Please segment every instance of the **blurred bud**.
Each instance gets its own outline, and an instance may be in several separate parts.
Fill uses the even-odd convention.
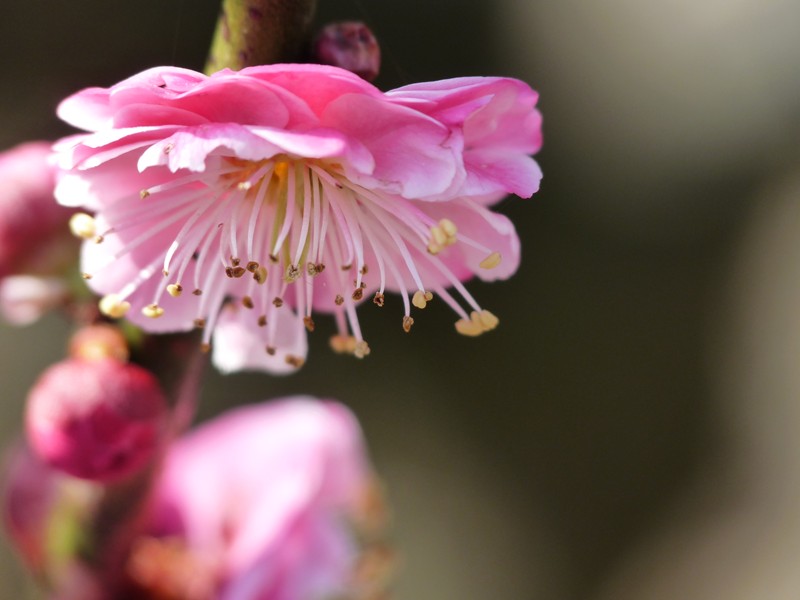
[[[41,277],[30,275],[16,275],[0,279],[0,313],[5,320],[14,325],[21,326],[30,324],[38,320],[43,314],[65,302],[68,295],[68,290],[66,284],[62,279],[54,277]]]
[[[50,367],[40,378],[28,396],[26,425],[29,442],[42,459],[50,465],[76,477],[103,482],[119,479],[132,474],[144,466],[159,447],[168,417],[167,403],[156,378],[149,372],[139,366],[110,359],[90,360],[68,359]]]
[[[49,142],[29,142],[0,153],[0,236],[0,277],[27,271],[52,273],[60,269],[73,256],[63,251],[67,244],[77,249],[77,244],[69,238],[67,224],[72,211],[57,204],[54,199],[54,168],[50,161],[51,151]]]
[[[343,68],[356,74],[368,81],[372,81],[377,77],[380,67],[380,50],[379,45],[372,31],[364,24],[360,22],[341,22],[330,24],[323,28],[315,40],[313,50],[313,57],[317,62]]]
[[[127,363],[129,356],[129,350],[124,334],[116,327],[109,324],[97,324],[84,327],[75,332],[70,339],[68,353],[71,358],[86,360],[100,360],[108,358]]]

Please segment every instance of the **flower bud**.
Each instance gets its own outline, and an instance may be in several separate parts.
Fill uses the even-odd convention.
[[[108,324],[96,324],[81,328],[70,338],[68,353],[71,358],[89,360],[114,359],[125,363],[129,357],[129,349],[124,334],[115,326]]]
[[[341,22],[330,24],[323,28],[315,40],[313,51],[315,60],[321,63],[341,67],[358,75],[369,82],[377,77],[380,67],[380,49],[377,41],[371,30],[364,24],[360,22]]]
[[[78,246],[69,238],[67,224],[71,210],[58,205],[54,198],[54,168],[49,159],[51,154],[50,144],[45,142],[29,142],[0,153],[0,236],[0,277],[28,271],[52,273],[58,270],[71,255],[63,251],[65,245]]]
[[[50,465],[76,477],[103,482],[122,478],[135,472],[146,464],[160,444],[168,416],[167,403],[156,378],[149,372],[139,366],[110,359],[88,360],[68,359],[50,367],[40,378],[29,394],[26,415],[26,426],[29,442],[42,459]]]

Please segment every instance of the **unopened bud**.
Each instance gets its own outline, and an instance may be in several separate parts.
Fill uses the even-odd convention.
[[[76,477],[98,481],[111,481],[132,474],[144,466],[161,443],[167,419],[167,403],[156,378],[149,372],[139,366],[112,359],[88,360],[68,359],[50,367],[40,378],[28,396],[26,416],[26,428],[30,445],[46,463]]]
[[[318,62],[339,67],[350,71],[370,82],[377,77],[380,67],[380,47],[372,31],[364,24],[360,22],[341,22],[327,25],[320,32],[315,40],[313,49],[314,59]]]
[[[99,360],[109,358],[125,363],[129,357],[129,350],[124,334],[116,327],[109,324],[97,324],[81,328],[70,338],[68,353],[71,358],[90,360]]]

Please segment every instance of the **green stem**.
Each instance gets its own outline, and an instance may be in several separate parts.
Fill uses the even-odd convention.
[[[282,62],[298,61],[307,38],[317,0],[223,0],[205,71],[211,73],[227,67],[236,71],[247,66]]]

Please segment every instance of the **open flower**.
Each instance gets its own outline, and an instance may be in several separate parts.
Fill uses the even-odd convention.
[[[361,551],[352,525],[358,521],[371,480],[360,430],[352,414],[341,405],[300,396],[272,403],[241,408],[216,419],[177,441],[169,450],[158,478],[144,534],[134,543],[126,571],[138,598],[180,598],[186,600],[312,600],[348,597],[358,583],[354,577]]]
[[[333,348],[362,357],[369,353],[356,317],[356,305],[365,298],[383,307],[387,290],[402,294],[404,331],[412,329],[411,306],[421,309],[437,295],[460,315],[455,328],[464,335],[477,335],[496,326],[498,318],[480,307],[460,282],[475,275],[487,280],[509,277],[517,268],[520,244],[511,221],[488,208],[509,192],[526,198],[536,191],[541,174],[531,155],[541,144],[540,117],[534,106],[538,95],[522,82],[500,78],[465,78],[406,87],[386,94],[346,70],[321,65],[271,65],[205,75],[183,69],[165,67],[148,70],[107,89],[89,88],[61,102],[59,116],[89,133],[65,138],[57,146],[63,171],[55,194],[61,203],[94,212],[77,218],[73,230],[84,239],[83,269],[90,286],[103,296],[100,307],[108,316],[126,316],[150,332],[205,328],[203,343],[229,347],[244,338],[257,353],[221,362],[224,369],[255,368],[286,372],[301,365],[305,357],[305,330],[314,330],[314,311],[333,312],[340,331]]]

